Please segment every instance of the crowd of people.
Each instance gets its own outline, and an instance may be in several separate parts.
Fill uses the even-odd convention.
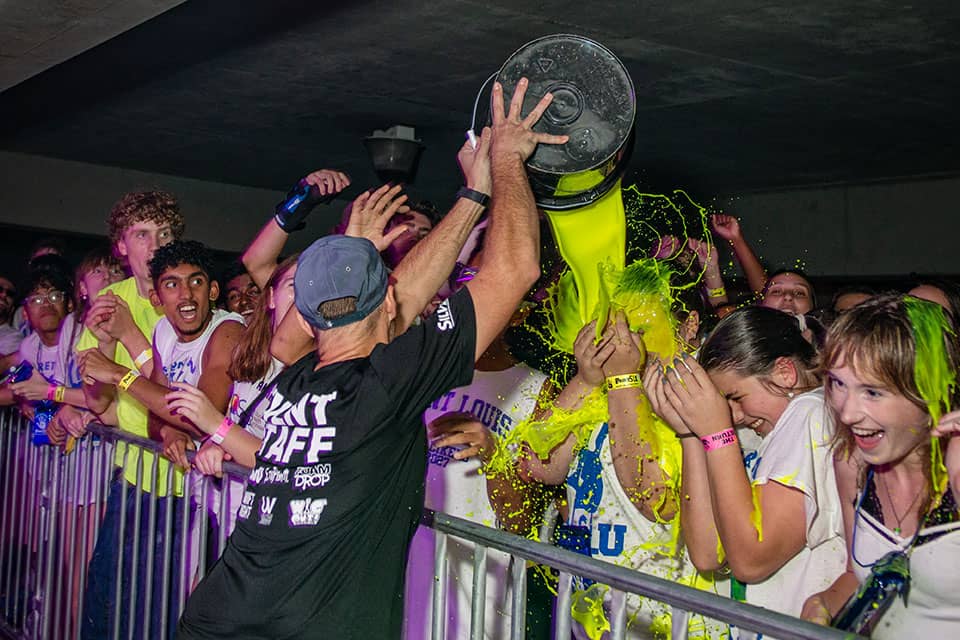
[[[219,274],[208,247],[185,238],[188,224],[174,196],[160,191],[128,192],[109,211],[107,245],[70,267],[55,245],[34,251],[22,282],[0,276],[0,349],[3,369],[29,364],[29,375],[0,386],[0,404],[14,404],[31,421],[43,419],[51,447],[97,447],[86,431],[94,421],[161,443],[162,457],[136,446],[119,447],[95,546],[75,553],[76,572],[86,571],[79,624],[84,638],[107,638],[118,615],[123,636],[197,638],[426,638],[431,625],[431,586],[447,590],[446,637],[470,638],[473,546],[451,540],[448,584],[435,584],[432,531],[418,525],[423,505],[620,565],[825,625],[837,624],[878,637],[951,637],[960,630],[960,590],[951,559],[960,557],[960,409],[957,398],[959,287],[945,280],[925,280],[903,293],[848,286],[821,307],[809,278],[797,270],[766,271],[732,215],[713,215],[705,238],[664,237],[620,273],[606,308],[584,322],[574,344],[571,375],[539,370],[511,342],[511,332],[537,313],[556,270],[541,266],[541,221],[523,164],[538,146],[567,142],[532,129],[552,99],[548,93],[528,115],[521,112],[526,84],[522,79],[508,105],[495,83],[491,126],[457,153],[465,184],[443,217],[427,202],[409,203],[400,184],[371,188],[350,202],[338,227],[297,255],[282,257],[289,234],[299,231],[313,206],[351,186],[346,174],[326,168],[303,177],[234,265]],[[202,505],[213,500],[188,479],[199,474],[220,477],[229,459],[252,469],[246,481],[231,477],[219,486],[231,506],[219,526],[231,533],[225,550],[191,592],[179,621],[161,618],[179,609],[179,558],[164,566],[155,550],[179,545]],[[674,615],[667,605],[630,595],[628,637],[756,637],[697,615]],[[579,576],[574,579],[573,636],[595,640],[609,631],[609,588]],[[510,627],[509,557],[490,551],[486,571],[486,638],[505,638]],[[547,639],[554,614],[549,572],[531,566],[526,637]],[[127,611],[114,598],[131,590],[125,573],[116,585],[118,557],[137,558],[140,580],[150,575],[152,594],[169,591],[169,606]],[[714,240],[728,243],[753,299],[736,299],[724,284]],[[909,568],[902,594],[876,589],[878,573],[895,561]],[[156,536],[121,536],[121,525],[155,509]],[[697,278],[680,294],[669,273],[681,260]]]

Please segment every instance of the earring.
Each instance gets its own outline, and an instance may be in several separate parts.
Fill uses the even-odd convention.
[[[791,391],[787,393],[787,395],[788,399],[792,399],[795,397],[795,393],[792,391]]]

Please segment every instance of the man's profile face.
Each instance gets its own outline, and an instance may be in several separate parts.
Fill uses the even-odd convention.
[[[174,240],[171,226],[167,222],[161,225],[149,220],[135,223],[126,229],[117,243],[118,252],[128,259],[131,272],[136,276],[142,278],[149,278],[149,269],[148,264],[157,248],[168,244]]]
[[[228,311],[241,314],[246,321],[252,315],[261,296],[261,290],[247,273],[242,273],[225,282]]]
[[[196,265],[182,264],[175,267],[166,269],[156,281],[154,292],[157,302],[163,309],[165,317],[169,320],[181,341],[189,341],[199,336],[208,324],[212,315],[212,306],[219,294],[218,283],[210,280],[208,275]]]

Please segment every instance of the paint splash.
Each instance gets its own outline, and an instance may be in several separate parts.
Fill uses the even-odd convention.
[[[943,309],[940,305],[906,295],[904,299],[904,307],[910,323],[916,346],[914,376],[918,390],[926,405],[934,425],[938,423],[942,414],[951,410],[951,399],[957,388],[956,374],[951,368],[946,350],[945,339],[955,339],[956,335]],[[934,499],[931,508],[936,507],[945,492],[949,479],[939,438],[933,437],[931,441],[931,477]]]

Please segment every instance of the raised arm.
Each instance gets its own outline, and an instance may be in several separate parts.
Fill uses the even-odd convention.
[[[569,136],[557,136],[533,132],[534,127],[554,97],[548,92],[525,118],[521,118],[521,110],[528,83],[527,78],[521,78],[517,84],[508,112],[504,113],[503,87],[498,83],[494,84],[492,99],[491,171],[493,188],[489,226],[486,237],[482,263],[478,275],[467,284],[476,308],[476,358],[480,356],[506,325],[523,296],[539,276],[539,228],[536,205],[527,177],[524,164],[539,143],[560,144],[567,142]]]
[[[241,260],[254,282],[263,290],[273,272],[290,233],[303,228],[305,219],[315,206],[322,202],[328,202],[337,194],[350,185],[350,179],[343,173],[335,170],[323,169],[311,173],[299,181],[291,190],[283,201],[277,205],[274,216],[266,223],[242,255]]]
[[[720,237],[728,241],[752,291],[756,294],[761,294],[765,285],[767,278],[766,272],[750,245],[743,237],[738,221],[735,217],[723,214],[716,214],[711,216],[712,230]]]

